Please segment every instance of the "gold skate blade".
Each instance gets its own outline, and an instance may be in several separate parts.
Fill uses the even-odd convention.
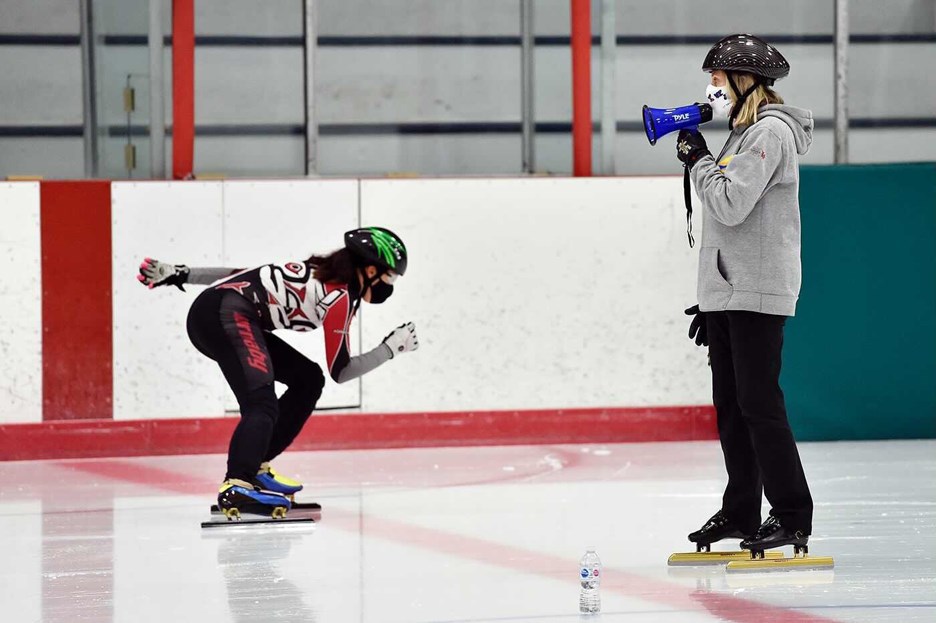
[[[749,551],[745,550],[732,551],[693,552],[675,553],[668,558],[668,565],[673,566],[715,565],[718,564],[730,563],[733,561],[745,561],[750,560],[751,555]],[[775,559],[783,557],[781,552],[764,552],[768,559]]]
[[[776,558],[738,560],[730,561],[725,569],[729,572],[746,572],[803,569],[834,569],[834,561],[832,557],[826,556],[814,556],[806,555],[789,558],[782,557]],[[769,555],[770,551],[764,554]]]

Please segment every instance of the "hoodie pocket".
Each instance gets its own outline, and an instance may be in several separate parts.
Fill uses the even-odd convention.
[[[704,311],[722,310],[726,308],[733,292],[733,287],[725,278],[719,267],[720,253],[719,249],[715,247],[703,247],[700,252],[700,257],[698,287],[698,298],[700,306]]]

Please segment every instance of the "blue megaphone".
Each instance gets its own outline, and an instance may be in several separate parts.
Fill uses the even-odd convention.
[[[696,131],[698,126],[711,120],[713,116],[711,105],[704,103],[695,103],[690,105],[674,108],[662,109],[643,106],[643,119],[647,137],[651,145],[655,145],[658,139],[667,134],[685,128]]]

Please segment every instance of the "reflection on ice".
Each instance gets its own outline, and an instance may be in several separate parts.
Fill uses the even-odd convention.
[[[718,508],[724,477],[718,443],[658,443],[582,446],[458,448],[302,453],[286,454],[277,468],[306,482],[303,502],[320,501],[325,508],[321,523],[200,529],[216,491],[219,456],[0,463],[0,519],[5,565],[0,566],[0,603],[4,604],[3,620],[56,622],[153,622],[198,620],[364,622],[489,621],[578,621],[577,561],[587,545],[595,546],[604,564],[602,621],[683,623],[776,621],[868,623],[936,621],[936,441],[898,442],[802,444],[801,451],[817,505],[810,553],[835,556],[836,570],[727,574],[724,567],[667,567],[668,555],[691,548],[685,536]]]

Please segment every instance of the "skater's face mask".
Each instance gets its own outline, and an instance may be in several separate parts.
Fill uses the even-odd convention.
[[[386,301],[393,293],[393,283],[397,280],[398,274],[391,270],[384,270],[381,272],[377,267],[371,266],[367,266],[364,272],[365,282],[364,287],[363,300],[372,304],[380,304]]]
[[[379,274],[379,280],[384,282],[392,286],[399,276],[395,271],[386,269],[382,270],[375,266],[368,266],[363,269],[364,274],[363,276],[365,281],[372,283],[376,283]]]

